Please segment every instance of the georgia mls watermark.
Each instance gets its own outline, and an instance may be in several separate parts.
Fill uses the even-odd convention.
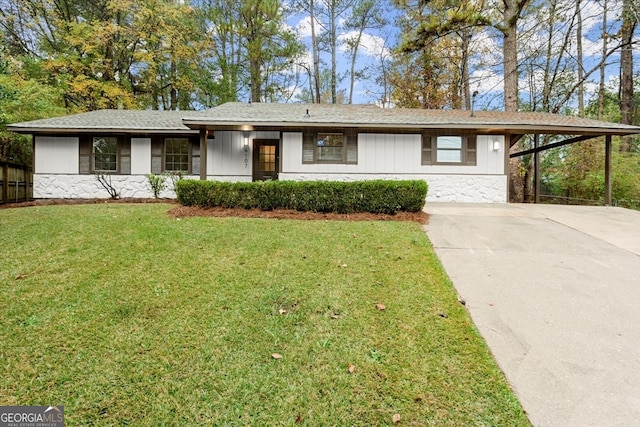
[[[0,427],[64,427],[64,406],[0,406]]]

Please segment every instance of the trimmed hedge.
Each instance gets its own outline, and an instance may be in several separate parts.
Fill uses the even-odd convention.
[[[362,212],[392,214],[402,211],[415,212],[419,211],[424,207],[428,187],[426,182],[421,180],[408,180],[400,181],[378,180],[348,182],[326,181],[286,181],[240,182],[236,183],[193,180],[181,180],[176,183],[176,192],[178,200],[181,204],[188,206],[258,209],[262,210],[289,209],[300,211],[348,213]]]

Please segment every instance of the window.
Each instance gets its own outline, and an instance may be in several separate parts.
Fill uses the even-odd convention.
[[[475,135],[423,135],[422,152],[422,165],[433,165],[437,164],[448,165],[476,165],[476,139]]]
[[[458,136],[441,136],[436,139],[437,146],[436,161],[439,163],[462,163],[462,137]]]
[[[189,172],[189,158],[190,144],[188,138],[165,138],[165,171],[174,172]]]
[[[114,173],[118,171],[118,164],[117,160],[118,156],[118,145],[116,137],[93,137],[93,168],[94,172],[109,172]]]
[[[342,161],[343,157],[344,139],[344,135],[341,133],[318,133],[316,141],[317,149],[317,161]]]
[[[200,164],[200,159],[199,144],[193,137],[186,135],[155,135],[151,137],[151,173],[156,174],[160,174],[166,172],[170,172],[186,174],[199,174]]]
[[[315,132],[306,132],[303,137],[303,163],[318,163],[341,164],[357,164],[357,133],[352,130],[322,130]]]
[[[78,170],[80,174],[114,174],[127,175],[131,173],[131,140],[128,136],[102,135],[84,135],[79,138],[79,159]]]

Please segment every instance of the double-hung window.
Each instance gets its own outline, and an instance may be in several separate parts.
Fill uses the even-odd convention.
[[[199,164],[200,159],[199,150],[199,145],[192,136],[181,135],[156,135],[151,138],[151,173],[156,174],[160,174],[166,172],[172,173],[189,174],[199,174]]]
[[[303,155],[302,162],[308,164],[314,163],[325,164],[357,164],[357,154],[358,150],[357,133],[352,130],[328,130],[306,131],[303,136]]]
[[[116,173],[118,170],[118,145],[117,137],[109,136],[93,137],[93,168],[94,172],[111,173]]]
[[[119,174],[123,175],[130,174],[131,166],[131,146],[130,139],[124,136],[108,135],[87,135],[79,137],[79,174]]]
[[[423,135],[422,140],[422,165],[476,165],[476,139],[475,135]]]
[[[170,172],[180,172],[189,173],[189,159],[190,143],[188,138],[165,138],[164,153],[164,170]]]

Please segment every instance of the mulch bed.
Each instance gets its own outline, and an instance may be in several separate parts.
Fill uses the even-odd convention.
[[[168,215],[175,218],[198,217],[229,217],[310,220],[372,221],[410,221],[424,224],[428,223],[428,215],[425,211],[417,212],[400,212],[395,215],[364,213],[345,214],[331,213],[302,212],[291,210],[280,209],[269,211],[263,211],[256,209],[214,208],[205,208],[179,205],[175,199],[156,199],[125,198],[121,199],[39,199],[31,201],[18,203],[12,203],[0,205],[0,209],[39,206],[64,205],[119,203],[168,203],[177,205],[168,211]]]

